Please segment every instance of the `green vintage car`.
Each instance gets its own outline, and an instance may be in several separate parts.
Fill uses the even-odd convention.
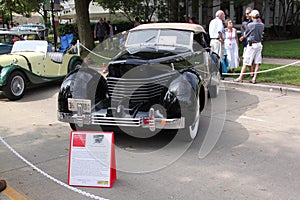
[[[13,45],[15,41],[24,40],[40,40],[39,36],[37,32],[27,31],[4,31],[0,30],[0,55],[2,54],[6,54],[11,52]]]
[[[0,89],[9,100],[17,100],[22,98],[28,86],[43,84],[45,83],[63,80],[66,75],[71,71],[79,67],[82,63],[81,57],[74,54],[56,52],[52,52],[47,41],[37,40],[31,40],[29,41],[26,40],[22,41],[18,41],[14,43],[12,50],[10,54],[0,55]]]

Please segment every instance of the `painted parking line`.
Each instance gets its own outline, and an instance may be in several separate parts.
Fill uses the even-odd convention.
[[[2,194],[3,194],[9,198],[11,200],[27,200],[27,198],[25,197],[10,186],[8,184],[6,188],[3,192],[2,190]]]

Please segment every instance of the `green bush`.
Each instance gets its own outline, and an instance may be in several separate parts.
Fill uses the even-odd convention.
[[[132,26],[134,25],[133,23],[129,21],[113,20],[111,23],[114,28],[114,34],[116,34],[120,33],[124,31],[126,31],[134,27]]]
[[[75,34],[79,33],[78,32],[77,24],[75,23],[71,24],[60,24],[57,29],[58,34],[59,36],[63,36],[63,35],[71,33]]]

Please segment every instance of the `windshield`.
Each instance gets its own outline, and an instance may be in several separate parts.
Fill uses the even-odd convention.
[[[19,25],[21,26],[17,26],[10,29],[10,30],[15,31],[34,31],[41,30],[45,30],[45,26],[43,25]]]
[[[180,46],[188,48],[191,48],[193,39],[193,33],[189,31],[180,30],[164,29],[148,29],[150,30],[145,30],[133,31],[129,33],[126,43],[125,47],[140,45],[140,46],[145,45],[165,46],[169,46],[169,47],[173,46],[176,47]]]
[[[47,41],[36,41],[33,40],[29,41],[18,41],[14,43],[11,53],[17,52],[28,51],[37,52],[41,52],[46,53],[47,51]]]

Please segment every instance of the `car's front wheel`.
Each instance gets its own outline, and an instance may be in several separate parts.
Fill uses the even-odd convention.
[[[25,82],[25,78],[22,72],[16,71],[15,71],[11,73],[11,74],[8,78],[7,84],[3,87],[3,91],[5,96],[9,99],[15,101],[13,100],[18,100],[22,98],[25,92],[26,86]]]
[[[71,123],[69,124],[72,130],[75,131],[89,131],[87,130],[96,131],[103,131],[102,127],[98,125],[84,125],[80,127],[80,126],[74,123]]]
[[[193,107],[198,110],[197,111],[197,112],[193,114],[189,111],[188,110],[184,112],[185,119],[186,123],[186,125],[184,129],[179,130],[179,136],[180,140],[186,141],[189,142],[195,139],[198,133],[199,128],[200,116],[200,109],[199,102],[200,104],[200,99],[198,99],[197,102],[197,106]],[[192,118],[191,114],[194,115]]]
[[[77,126],[73,123],[70,123],[70,126],[72,130],[76,131],[77,130]]]
[[[187,127],[181,130],[179,130],[179,136],[180,140],[189,142],[195,139],[198,133],[200,117],[198,116],[192,124],[187,126]]]
[[[209,86],[209,97],[212,98],[216,98],[218,96],[219,92],[219,85],[218,84],[216,85]]]

